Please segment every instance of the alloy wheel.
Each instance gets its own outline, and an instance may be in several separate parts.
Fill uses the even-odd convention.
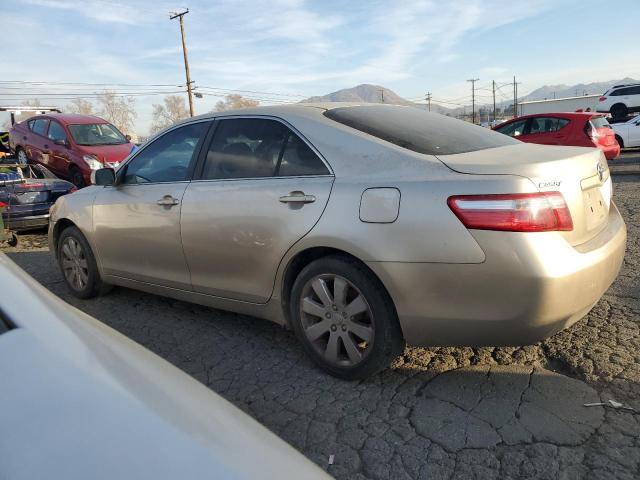
[[[20,149],[18,152],[17,156],[18,158],[18,163],[21,164],[25,165],[28,164],[28,159],[24,150]]]
[[[62,245],[61,252],[61,260],[63,272],[67,281],[71,287],[78,291],[82,290],[87,286],[89,278],[88,264],[86,256],[80,243],[74,237],[66,237]]]
[[[331,365],[343,367],[351,367],[360,364],[371,350],[375,334],[373,314],[367,300],[354,284],[345,278],[334,274],[322,274],[311,278],[303,287],[300,303],[300,315],[304,335],[316,351]]]

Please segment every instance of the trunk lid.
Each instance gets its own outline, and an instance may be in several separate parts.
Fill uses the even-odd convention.
[[[607,162],[601,150],[581,147],[561,147],[522,143],[508,146],[452,155],[443,155],[437,156],[448,168],[460,173],[482,175],[515,175],[530,179],[537,191],[558,191],[562,193],[571,213],[574,227],[572,231],[560,232],[571,245],[575,246],[586,242],[598,234],[606,225],[611,200],[612,186]],[[517,192],[494,192],[498,193],[519,193]]]

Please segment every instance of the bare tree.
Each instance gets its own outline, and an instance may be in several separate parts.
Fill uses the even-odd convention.
[[[106,90],[98,96],[98,101],[101,107],[99,114],[113,124],[124,133],[133,133],[134,125],[134,120],[138,117],[135,108],[135,101],[133,97],[128,97],[118,96],[112,91]]]
[[[71,113],[87,115],[91,115],[94,113],[93,109],[93,105],[90,101],[80,98],[76,98],[66,105],[66,109]]]
[[[245,98],[238,94],[230,94],[226,96],[224,101],[218,101],[214,107],[214,111],[224,111],[228,110],[255,107],[259,105],[259,101]]]
[[[157,132],[173,124],[178,121],[189,117],[189,112],[186,106],[185,100],[182,96],[176,95],[169,95],[164,98],[164,104],[153,104],[152,121],[150,129],[152,134]]]

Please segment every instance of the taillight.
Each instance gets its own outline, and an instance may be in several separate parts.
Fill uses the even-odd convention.
[[[24,184],[20,184],[15,187],[15,190],[27,190],[46,187],[44,183],[22,183]]]
[[[77,191],[79,189],[75,186],[74,186],[70,188],[68,192],[69,194]]]
[[[468,195],[453,196],[448,198],[447,203],[453,212],[467,228],[471,229],[522,232],[571,231],[573,227],[571,215],[563,196],[560,192],[541,192],[539,193],[510,194]]]
[[[602,102],[606,100],[607,98],[606,96],[602,96],[599,98],[599,102]]]

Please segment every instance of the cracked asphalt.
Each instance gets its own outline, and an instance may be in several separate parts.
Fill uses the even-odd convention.
[[[14,261],[56,294],[170,361],[251,415],[339,479],[497,478],[572,479],[636,479],[640,477],[640,414],[600,407],[583,407],[584,403],[614,400],[640,410],[640,174],[615,175],[614,198],[627,223],[629,234],[626,258],[618,279],[591,312],[574,326],[536,345],[516,348],[408,348],[392,368],[368,380],[357,382],[340,381],[318,371],[305,356],[291,332],[265,321],[120,288],[97,300],[82,301],[69,296],[50,257],[43,234],[23,235],[19,247],[4,249]],[[327,465],[330,454],[335,454],[334,465]]]

